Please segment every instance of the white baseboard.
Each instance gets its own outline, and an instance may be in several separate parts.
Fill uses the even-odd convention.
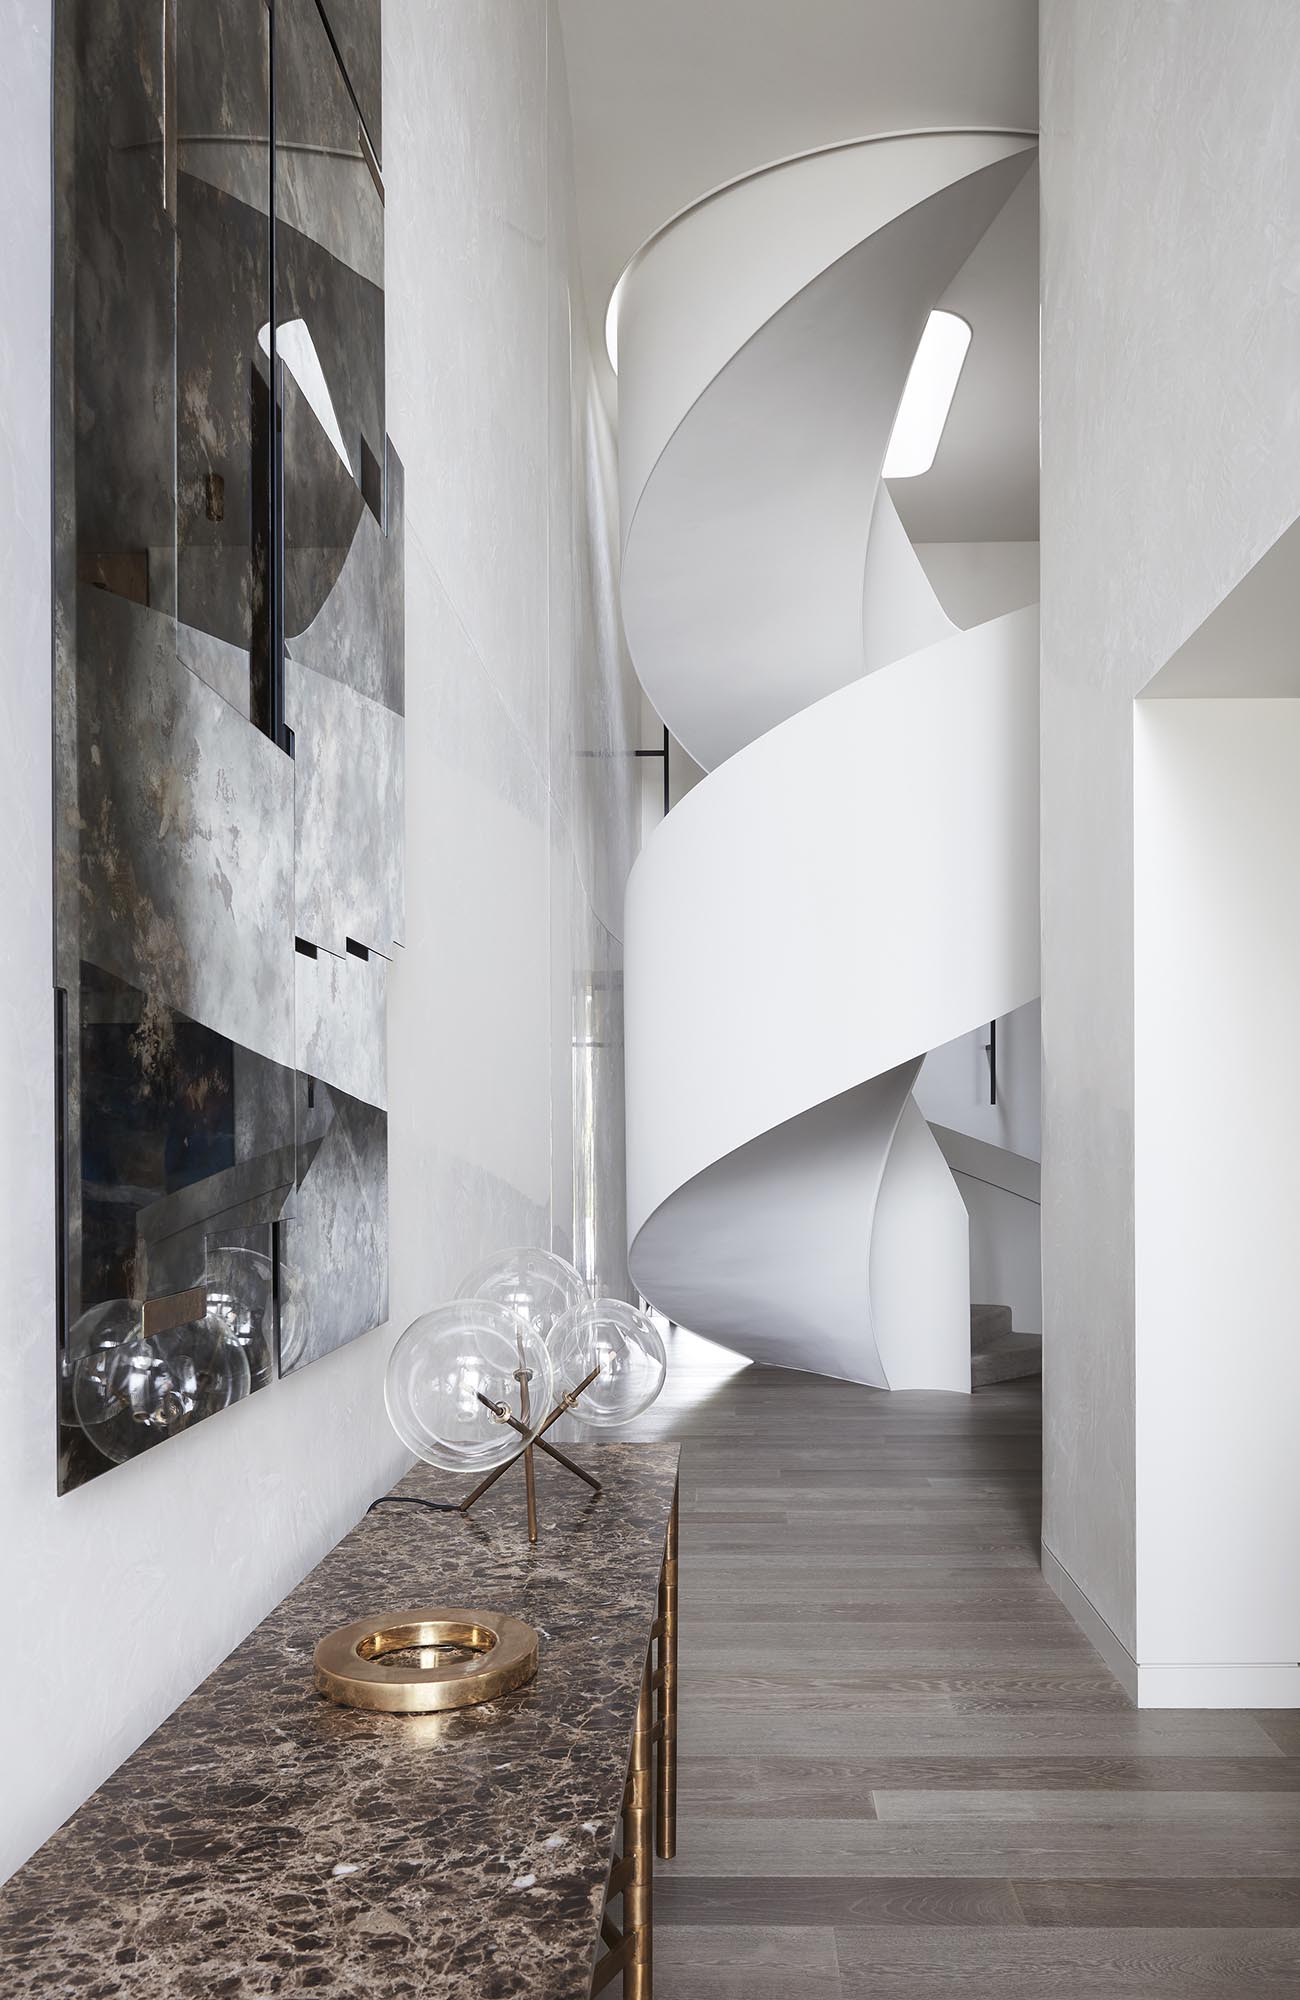
[[[1044,1541],[1041,1548],[1043,1574],[1049,1585],[1082,1630],[1131,1701],[1139,1704],[1139,1668],[1131,1653]]]
[[[1292,1709],[1300,1707],[1300,1665],[1156,1665],[1139,1666],[1139,1708],[1251,1709]]]
[[[1139,1664],[1047,1545],[1042,1545],[1042,1569],[1046,1580],[1136,1707],[1144,1709],[1300,1709],[1300,1664]]]

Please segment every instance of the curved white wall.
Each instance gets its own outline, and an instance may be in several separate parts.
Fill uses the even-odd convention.
[[[792,160],[752,175],[698,204],[654,236],[629,264],[616,289],[613,311],[620,379],[635,385],[633,397],[620,397],[620,483],[625,531],[657,457],[698,397],[758,330],[825,270],[903,213],[989,164],[1027,152],[1034,142],[1023,134],[957,132],[900,135],[836,147]]]
[[[712,1163],[775,1126],[1036,997],[1038,982],[1037,611],[1030,608],[952,638],[829,695],[740,752],[693,789],[653,835],[633,868],[627,891],[625,993],[629,1138],[628,1212],[631,1235],[674,1190]],[[980,867],[970,867],[971,840],[979,841]]]

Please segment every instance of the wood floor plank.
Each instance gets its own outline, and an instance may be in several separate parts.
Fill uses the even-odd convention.
[[[860,1704],[865,1698],[907,1693],[963,1704],[974,1700],[1002,1701],[1037,1706],[1062,1704],[1076,1712],[1097,1696],[1104,1696],[1106,1709],[1130,1706],[1109,1676],[1087,1667],[1062,1666],[1026,1671],[1016,1669],[935,1672],[862,1668],[853,1673],[814,1674],[804,1671],[751,1672],[739,1677],[704,1665],[696,1669],[696,1689],[700,1695],[715,1684],[730,1689],[736,1699],[782,1705],[805,1695]]]
[[[1035,1535],[1038,1527],[1036,1509],[1031,1517],[1028,1502],[1035,1496],[1033,1488],[1027,1489],[1024,1506],[1009,1498],[977,1497],[965,1494],[937,1495],[933,1488],[914,1496],[883,1489],[874,1500],[849,1507],[787,1504],[784,1515],[790,1529],[782,1544],[793,1547],[801,1534],[820,1540],[831,1530],[845,1527],[930,1526],[940,1522],[982,1527],[1018,1527],[1028,1520]]]
[[[951,1790],[994,1789],[1076,1792],[1089,1789],[1120,1796],[1135,1790],[1147,1793],[1187,1790],[1241,1795],[1300,1791],[1300,1763],[1278,1758],[1242,1759],[1191,1758],[981,1757],[779,1758],[694,1756],[683,1764],[681,1778],[683,1810],[704,1817],[828,1818],[876,1817],[872,1801],[877,1790],[922,1788],[935,1797]]]
[[[1126,1699],[1112,1687],[1077,1686],[1086,1676],[1071,1674],[1068,1669],[1041,1668],[1039,1680],[1021,1685],[1014,1671],[910,1674],[897,1667],[864,1667],[856,1689],[849,1677],[781,1669],[765,1676],[715,1666],[711,1661],[700,1666],[694,1708],[698,1719],[713,1708],[742,1702],[754,1718],[780,1715],[797,1701],[802,1715],[859,1712],[865,1693],[871,1696],[873,1716],[950,1714],[1014,1717],[1030,1713],[1082,1715],[1126,1713]],[[952,1681],[954,1691],[944,1691],[944,1679]],[[1013,1685],[999,1689],[999,1680]]]
[[[729,1483],[724,1487],[697,1479],[691,1471],[690,1483],[682,1486],[680,1497],[683,1512],[711,1514],[723,1509],[744,1521],[764,1512],[800,1511],[814,1521],[823,1521],[830,1515],[876,1504],[921,1503],[928,1497],[953,1506],[967,1500],[1012,1507],[1024,1504],[1026,1495],[1036,1501],[1040,1484],[1037,1465],[1030,1465],[1017,1478],[1009,1473],[994,1481],[986,1475],[938,1479],[922,1471],[907,1473],[861,1465],[854,1489],[826,1490],[811,1472],[802,1480],[792,1478],[760,1485]]]
[[[670,1991],[674,2000],[789,2000],[796,1994],[803,2000],[840,2000],[841,1986],[834,1930],[809,1926],[673,1926],[660,1920],[656,1924],[654,1943],[654,1972],[657,1991]]]
[[[994,1614],[1024,1606],[1041,1615],[1061,1631],[1061,1606],[1037,1570],[1019,1564],[1014,1568],[967,1565],[950,1568],[939,1558],[925,1564],[872,1566],[868,1552],[854,1566],[850,1588],[840,1589],[816,1585],[823,1621],[873,1619],[878,1605],[893,1603],[937,1606],[986,1603]],[[741,1585],[731,1585],[728,1567],[706,1571],[689,1523],[682,1524],[685,1543],[695,1549],[691,1571],[681,1579],[683,1602],[706,1613],[719,1588],[729,1592],[728,1620],[736,1625],[774,1620],[781,1608],[768,1596]]]
[[[1290,1757],[1300,1757],[1300,1713],[1291,1711],[1256,1712],[1256,1718],[1264,1732]]]
[[[986,1829],[1008,1822],[1078,1822],[1094,1827],[1138,1826],[1178,1830],[1191,1825],[1251,1841],[1268,1832],[1293,1842],[1293,1858],[1300,1868],[1300,1793],[1235,1795],[1226,1800],[1220,1794],[1189,1790],[1176,1792],[1071,1790],[955,1789],[944,1791],[875,1787],[872,1792],[876,1818],[889,1825],[973,1825]]]
[[[892,1590],[886,1579],[868,1599],[860,1597],[840,1602],[829,1599],[820,1608],[826,1622],[869,1625],[876,1632],[900,1625],[924,1638],[972,1627],[1013,1636],[1028,1629],[1041,1638],[1058,1638],[1084,1649],[1087,1643],[1081,1634],[1066,1632],[1060,1624],[1059,1607],[1036,1592],[1017,1592],[1004,1586],[979,1584],[972,1588],[955,1587],[950,1593],[914,1590],[904,1595]],[[713,1610],[726,1602],[729,1629],[762,1622],[757,1616],[733,1616],[729,1597],[713,1593],[703,1597],[694,1590],[684,1594],[683,1617],[713,1625]],[[750,1610],[766,1612],[765,1622],[775,1623],[771,1601]],[[845,1634],[840,1643],[854,1644],[854,1636]]]
[[[1253,1876],[1168,1878],[1024,1879],[1015,1882],[1016,1898],[1026,1922],[1035,1927],[1134,1926],[1169,1929],[1278,1927],[1300,1929],[1300,1874],[1286,1877]]]
[[[709,1678],[724,1671],[750,1678],[757,1667],[783,1677],[843,1678],[846,1668],[882,1673],[912,1670],[935,1677],[982,1672],[1012,1677],[1018,1668],[1027,1673],[1095,1673],[1095,1656],[1077,1639],[1026,1620],[1018,1635],[1010,1621],[954,1620],[950,1627],[933,1618],[875,1621],[868,1619],[825,1621],[795,1617],[785,1624],[733,1628],[723,1615],[729,1607],[721,1596],[706,1616],[696,1608],[682,1612],[682,1626]],[[1255,1725],[1248,1732],[1258,1754],[1283,1755],[1268,1735]],[[902,1654],[903,1665],[891,1668],[890,1656]]]
[[[1145,1821],[1119,1809],[1111,1820],[1064,1817],[903,1820],[883,1815],[880,1795],[874,1795],[878,1819],[711,1820],[692,1814],[679,1824],[674,1877],[716,1874],[719,1853],[725,1853],[730,1867],[750,1879],[849,1876],[860,1880],[899,1877],[1046,1879],[1210,1877],[1293,1877],[1300,1866],[1300,1847],[1295,1814],[1247,1817],[1223,1810],[1213,1816]]]
[[[762,1751],[767,1756],[814,1754],[830,1732],[845,1755],[1022,1754],[1037,1751],[1093,1756],[1124,1754],[1151,1756],[1200,1754],[1243,1756],[1267,1754],[1269,1740],[1252,1717],[1229,1712],[1130,1711],[1112,1714],[1028,1713],[1018,1716],[954,1715],[937,1703],[934,1712],[917,1717],[885,1716],[869,1705],[855,1711],[835,1710],[830,1721],[794,1705],[762,1718]],[[743,1754],[755,1746],[755,1718],[736,1705],[713,1699],[708,1689],[684,1706],[679,1728],[684,1753]]]
[[[783,1540],[763,1531],[748,1537],[733,1529],[710,1538],[707,1554],[697,1546],[695,1559],[699,1578],[705,1580],[724,1569],[741,1582],[759,1575],[787,1585],[822,1583],[831,1590],[850,1588],[861,1566],[846,1550],[846,1537],[805,1538],[806,1547],[787,1550]],[[1037,1541],[1028,1534],[1013,1542],[1003,1531],[975,1526],[965,1529],[955,1525],[942,1539],[919,1524],[894,1527],[888,1535],[876,1537],[871,1545],[870,1566],[878,1569],[922,1562],[941,1540],[946,1566],[1012,1569],[1038,1569]],[[695,1518],[689,1516],[683,1531],[683,1552],[690,1549]]]
[[[919,2000],[919,1996],[946,1994],[957,2000],[1147,2000],[1294,2000],[1300,1979],[1300,1931],[1241,1930],[1237,1933],[1130,1929],[1043,1932],[985,1929],[936,1931],[928,1927],[874,1932],[862,1930],[836,1931],[844,2000]]]
[[[1027,1921],[1009,1881],[944,1877],[871,1879],[795,1877],[754,1879],[744,1876],[683,1878],[675,1868],[662,1870],[655,1887],[655,1934],[664,1926],[747,1926],[763,1924],[785,1927],[845,1927],[902,1925],[1023,1926]]]

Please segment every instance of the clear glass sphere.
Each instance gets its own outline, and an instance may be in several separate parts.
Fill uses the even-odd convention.
[[[553,1371],[545,1344],[522,1317],[494,1299],[466,1298],[447,1303],[418,1318],[400,1337],[389,1358],[384,1395],[391,1423],[404,1444],[425,1462],[449,1471],[484,1474],[509,1460],[534,1435],[553,1405]],[[529,1410],[525,1433],[515,1430],[507,1416],[523,1421],[523,1409]]]
[[[129,1300],[114,1300],[88,1310],[70,1332],[69,1347],[76,1357],[72,1371],[72,1402],[79,1423],[94,1446],[113,1463],[120,1463],[251,1393],[251,1375],[247,1352],[229,1337],[226,1323],[215,1313],[148,1336],[143,1333],[141,1308]]]
[[[517,1246],[495,1254],[474,1267],[457,1288],[457,1298],[490,1298],[520,1314],[539,1337],[546,1339],[556,1321],[576,1305],[590,1300],[589,1288],[575,1267],[558,1254],[541,1248]]]
[[[207,1242],[203,1284],[206,1291],[208,1316],[216,1315],[226,1328],[228,1339],[246,1353],[253,1388],[264,1386],[272,1377],[275,1315],[273,1267],[268,1255],[237,1245]]]
[[[662,1340],[649,1318],[623,1301],[605,1298],[578,1304],[555,1323],[548,1345],[559,1396],[571,1391],[594,1370],[597,1376],[575,1401],[572,1414],[576,1420],[600,1429],[633,1419],[653,1402],[662,1388],[666,1372],[666,1355]]]

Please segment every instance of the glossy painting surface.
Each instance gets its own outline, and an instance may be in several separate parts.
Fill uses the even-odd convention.
[[[378,7],[355,6],[336,24],[309,0],[60,0],[55,52],[55,964],[61,1228],[59,1485],[73,1487],[211,1413],[381,1321],[387,1313],[386,977],[403,925],[403,596],[401,467],[384,433],[383,196],[376,163]]]

